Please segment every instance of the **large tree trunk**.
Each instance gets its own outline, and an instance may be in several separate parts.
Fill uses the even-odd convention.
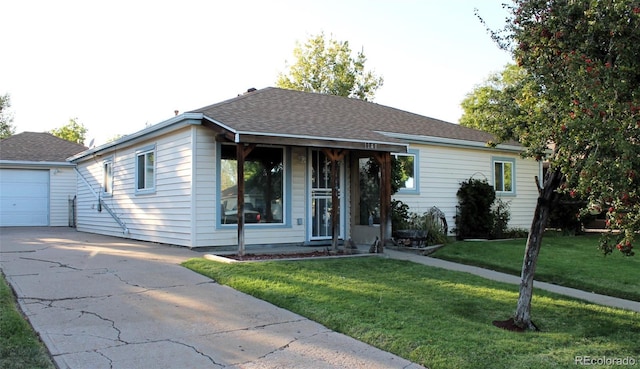
[[[562,175],[558,169],[553,172],[548,172],[544,182],[544,187],[541,188],[537,176],[536,181],[539,193],[538,199],[528,238],[523,262],[518,302],[514,318],[514,324],[523,329],[532,330],[538,330],[531,320],[531,303],[533,295],[533,281],[539,253],[544,232],[551,212],[557,203],[558,196],[556,192],[562,180]]]

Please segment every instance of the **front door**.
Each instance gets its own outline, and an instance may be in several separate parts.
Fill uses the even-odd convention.
[[[311,221],[309,240],[327,240],[332,238],[331,212],[332,202],[332,192],[331,187],[333,182],[331,176],[331,163],[323,152],[319,150],[311,150],[308,163],[309,176],[310,180],[310,194],[309,199],[310,203],[308,207],[310,213],[308,217]],[[343,238],[344,216],[344,199],[342,192],[344,177],[344,164],[342,160],[339,163],[338,175],[339,183],[338,193],[340,203],[338,208],[339,214],[339,237]]]

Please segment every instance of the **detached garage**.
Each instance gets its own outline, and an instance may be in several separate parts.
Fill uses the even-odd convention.
[[[76,177],[75,166],[65,159],[85,150],[85,146],[64,140],[47,133],[24,132],[4,139],[0,141],[0,226],[67,226],[72,223],[69,214],[69,200],[74,198],[76,194]]]
[[[49,170],[2,169],[0,169],[0,210],[0,225],[5,226],[45,226],[49,225]]]

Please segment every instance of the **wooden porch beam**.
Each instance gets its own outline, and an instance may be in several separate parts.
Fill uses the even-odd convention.
[[[244,173],[244,163],[246,158],[253,149],[255,148],[256,144],[251,144],[246,146],[242,143],[238,143],[236,146],[237,174],[237,212],[238,256],[243,257],[245,253],[245,240],[244,225],[245,221],[244,212],[244,194],[245,190]]]
[[[387,152],[374,153],[374,157],[380,167],[380,246],[377,252],[382,253],[387,239],[391,236],[387,231],[387,225],[390,215],[391,193],[391,154]]]
[[[347,150],[323,148],[323,152],[331,162],[331,179],[332,183],[331,188],[332,199],[331,212],[332,240],[332,249],[336,252],[338,248],[339,228],[340,223],[339,216],[340,201],[338,192],[339,190],[338,165],[339,161],[343,159],[347,152]]]

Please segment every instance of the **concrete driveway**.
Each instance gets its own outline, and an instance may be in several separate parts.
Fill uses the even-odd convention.
[[[321,325],[265,302],[216,283],[179,265],[183,261],[203,254],[182,248],[78,232],[68,228],[0,228],[0,267],[16,292],[20,306],[48,348],[59,368],[317,368],[421,368],[416,364],[332,331]]]

